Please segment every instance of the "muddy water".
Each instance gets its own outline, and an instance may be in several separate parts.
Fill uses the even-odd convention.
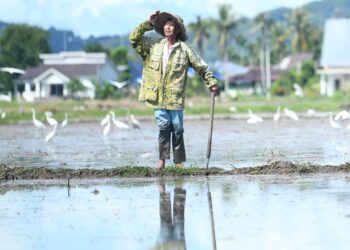
[[[98,123],[70,123],[67,127],[58,129],[55,137],[48,144],[43,141],[50,128],[43,131],[35,129],[33,125],[0,125],[0,163],[4,163],[10,166],[39,166],[79,168],[86,167],[98,168],[131,165],[148,166],[154,166],[158,157],[157,132],[155,121],[142,121],[143,130],[120,130],[113,128],[107,136],[102,136],[102,129]],[[295,162],[310,162],[316,164],[328,164],[335,165],[350,161],[350,130],[330,128],[328,118],[304,118],[298,122],[294,122],[285,118],[275,124],[270,118],[260,124],[248,125],[245,119],[215,119],[214,126],[212,152],[210,161],[211,165],[228,169],[235,167],[242,167],[262,165],[271,161],[284,160]],[[185,141],[188,158],[187,165],[206,166],[206,151],[209,126],[209,120],[185,120]]]
[[[175,249],[212,249],[213,243],[220,249],[348,249],[350,242],[348,235],[350,228],[350,176],[327,176],[297,177],[268,177],[230,176],[222,177],[174,179],[129,179],[89,181],[72,180],[69,194],[65,183],[52,181],[43,183],[33,182],[9,182],[0,184],[0,235],[1,249],[37,249]],[[211,204],[207,194],[210,190]],[[209,206],[213,208],[211,217]]]

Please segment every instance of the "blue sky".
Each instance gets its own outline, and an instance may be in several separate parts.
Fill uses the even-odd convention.
[[[50,27],[73,30],[76,34],[86,38],[90,35],[100,36],[105,35],[128,34],[135,26],[148,18],[149,14],[157,10],[166,11],[178,14],[183,17],[185,24],[194,21],[199,14],[202,17],[217,17],[219,3],[231,3],[236,13],[249,17],[252,17],[261,12],[283,6],[295,8],[312,1],[310,0],[291,0],[287,1],[283,0],[215,0],[0,0],[0,20],[5,22],[26,23],[39,26],[46,29]]]

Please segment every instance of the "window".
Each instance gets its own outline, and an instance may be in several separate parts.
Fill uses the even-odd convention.
[[[25,89],[25,85],[23,84],[18,84],[17,86],[17,90],[19,93],[23,93]]]
[[[50,87],[50,96],[54,96],[61,97],[63,96],[63,84],[52,84]]]
[[[337,92],[340,88],[341,83],[339,79],[335,79],[335,89]]]

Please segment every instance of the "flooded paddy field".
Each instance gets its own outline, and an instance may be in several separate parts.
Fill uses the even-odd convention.
[[[350,175],[333,175],[289,176],[226,176],[171,178],[130,178],[90,180],[71,180],[71,188],[68,189],[66,181],[55,180],[45,181],[9,181],[0,183],[0,233],[1,249],[118,249],[213,249],[214,244],[219,249],[348,249],[350,242],[348,235],[350,228]]]
[[[63,167],[76,168],[106,168],[131,165],[136,166],[155,166],[158,156],[157,127],[155,122],[151,119],[142,121],[142,130],[122,130],[112,127],[108,135],[103,136],[102,129],[98,122],[82,123],[70,123],[64,128],[59,127],[53,139],[46,143],[44,140],[46,135],[52,129],[38,130],[32,124],[12,125],[0,125],[0,162],[9,166],[23,166],[59,168]],[[331,128],[327,117],[321,118],[303,118],[296,122],[285,118],[276,123],[270,118],[259,124],[247,124],[245,119],[215,119],[214,126],[212,152],[209,165],[226,169],[257,166],[276,161],[289,161],[297,163],[305,163],[338,165],[350,161],[349,151],[350,147],[350,130]],[[204,119],[200,120],[186,119],[185,124],[185,142],[188,159],[186,166],[195,166],[204,167],[206,163],[206,155],[209,125],[209,120]]]

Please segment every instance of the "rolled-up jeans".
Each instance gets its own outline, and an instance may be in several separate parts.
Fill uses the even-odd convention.
[[[154,111],[158,126],[159,130],[159,159],[170,159],[170,137],[172,137],[172,143],[174,162],[176,164],[181,163],[186,161],[186,156],[183,135],[184,131],[183,124],[183,110],[173,110],[159,109],[155,109]]]

